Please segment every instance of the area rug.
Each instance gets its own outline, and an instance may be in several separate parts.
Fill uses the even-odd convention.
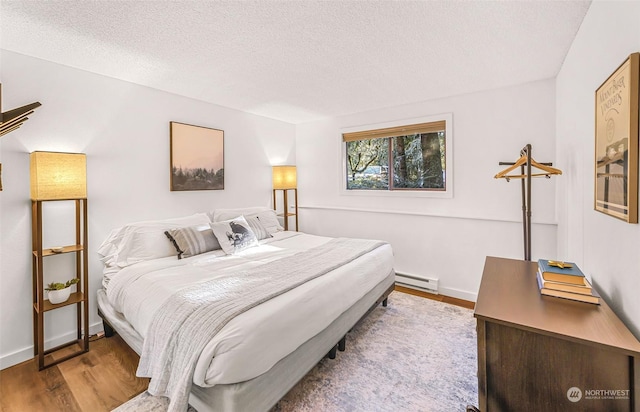
[[[477,405],[477,344],[472,310],[398,292],[392,292],[387,308],[379,306],[347,335],[346,351],[338,353],[336,359],[323,359],[273,408],[271,412],[362,411],[464,411],[466,404]],[[117,408],[116,412],[159,412],[167,410],[167,399],[152,396],[145,392]]]

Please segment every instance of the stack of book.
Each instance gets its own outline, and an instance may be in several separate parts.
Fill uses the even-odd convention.
[[[575,263],[549,260],[539,259],[538,264],[537,279],[540,292],[543,295],[558,297],[578,301],[596,304],[600,304],[600,297]]]

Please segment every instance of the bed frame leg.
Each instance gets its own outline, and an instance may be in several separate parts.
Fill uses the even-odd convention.
[[[346,334],[338,343],[338,350],[342,352],[345,351],[346,347]]]
[[[385,298],[382,302],[382,306],[385,307],[387,307],[388,302],[388,298]]]
[[[337,350],[337,345],[336,345],[328,352],[326,356],[331,359],[335,359],[336,358]]]
[[[106,336],[108,338],[113,336],[115,332],[115,331],[103,318],[103,326],[105,334],[105,338]]]

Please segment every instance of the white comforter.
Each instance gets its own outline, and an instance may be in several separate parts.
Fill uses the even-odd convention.
[[[258,306],[238,316],[227,324],[206,347],[197,363],[193,382],[201,387],[240,382],[256,377],[265,372],[307,340],[320,332],[383,279],[392,270],[393,258],[390,245],[384,245],[342,267]],[[229,256],[217,251],[181,260],[172,257],[143,262],[128,267],[110,276],[107,291],[108,300],[115,309],[122,314],[144,339],[154,314],[176,290],[200,281],[215,278],[214,272],[244,269],[287,256],[326,243],[330,238],[290,232],[284,232],[257,247],[249,249],[237,255]]]

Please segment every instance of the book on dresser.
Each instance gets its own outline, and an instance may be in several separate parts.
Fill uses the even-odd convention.
[[[600,296],[595,289],[593,289],[584,277],[584,281],[590,286],[580,290],[579,293],[565,290],[556,289],[550,287],[564,287],[571,288],[577,286],[573,284],[562,284],[559,282],[544,281],[540,268],[537,270],[537,279],[538,285],[541,295],[556,297],[594,304],[600,304]]]
[[[546,281],[553,281],[571,284],[584,285],[585,276],[575,263],[571,262],[553,261],[554,260],[538,259],[538,265],[542,278]]]
[[[561,282],[556,281],[546,280],[542,277],[540,269],[538,269],[538,275],[542,284],[543,288],[574,293],[586,295],[592,295],[592,287],[588,280],[584,277],[581,278],[582,280],[581,284],[576,284]]]

